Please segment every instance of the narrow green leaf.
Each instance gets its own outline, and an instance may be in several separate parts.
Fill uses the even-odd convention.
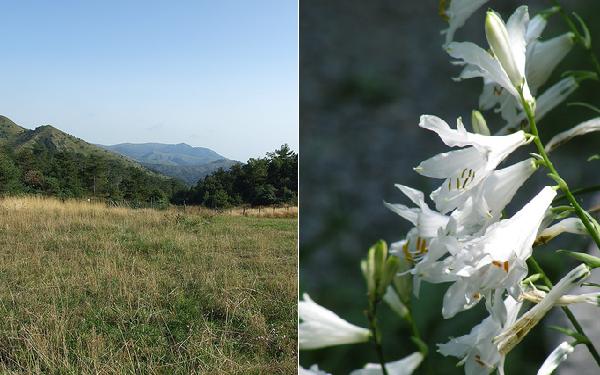
[[[579,83],[585,80],[598,80],[598,76],[596,72],[584,70],[568,70],[561,74],[563,78],[568,76],[572,77],[577,81],[575,82]]]
[[[596,268],[600,267],[600,258],[590,255],[586,253],[567,251],[569,250],[557,250],[558,253],[563,253],[581,261],[591,268]]]
[[[568,336],[572,337],[576,339],[578,343],[582,343],[585,344],[590,343],[589,339],[584,335],[577,332],[573,330],[562,327],[556,326],[550,326],[548,327],[552,329],[562,333]]]
[[[591,156],[586,160],[589,162],[595,160],[600,160],[600,154],[596,154]]]
[[[589,50],[591,47],[591,36],[588,28],[586,24],[583,20],[577,13],[573,12],[573,17],[578,21],[583,32],[583,34],[579,34],[580,39],[583,44],[585,48]]]
[[[591,104],[583,102],[571,102],[566,104],[568,105],[566,106],[578,106],[586,108],[591,110],[595,112],[600,114],[600,109],[597,107]]]

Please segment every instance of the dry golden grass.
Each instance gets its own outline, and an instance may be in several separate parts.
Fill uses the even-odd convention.
[[[211,373],[270,374],[296,373],[296,218],[257,218],[217,214],[213,212],[134,210],[123,208],[107,208],[104,204],[27,197],[0,199],[0,366],[0,374],[180,374]]]
[[[297,218],[298,214],[298,206],[274,207],[258,207],[246,208],[238,207],[226,209],[219,211],[214,210],[200,206],[189,206],[184,209],[179,207],[177,210],[192,213],[204,215],[213,215],[220,214],[234,216],[242,216],[262,218]]]

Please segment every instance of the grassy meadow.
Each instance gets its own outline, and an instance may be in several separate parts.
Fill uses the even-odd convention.
[[[296,372],[296,253],[297,219],[283,213],[277,217],[256,217],[199,210],[135,210],[124,208],[108,208],[104,204],[29,197],[0,199],[0,374],[214,374],[229,373],[252,374],[284,374]]]

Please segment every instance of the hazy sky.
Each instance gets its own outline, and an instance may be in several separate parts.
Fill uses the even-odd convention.
[[[298,151],[297,2],[291,0],[101,1],[25,1],[3,2],[0,41],[0,112],[27,129],[49,124],[92,143],[111,144],[130,142],[184,143],[211,148],[227,157],[242,161],[261,156],[286,142]]]

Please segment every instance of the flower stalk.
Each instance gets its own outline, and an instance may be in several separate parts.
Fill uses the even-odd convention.
[[[369,323],[369,329],[371,329],[374,346],[378,360],[381,366],[382,372],[383,375],[388,375],[388,373],[385,364],[385,359],[381,342],[381,333],[377,324],[377,303],[380,301],[369,301],[369,306],[367,314],[368,319]]]
[[[534,111],[521,93],[521,102],[525,111],[530,126],[530,130],[534,137],[534,142],[546,168],[550,169],[550,177],[554,179],[559,183],[559,187],[565,195],[568,201],[569,201],[588,232],[592,237],[597,246],[600,248],[600,237],[596,225],[590,221],[591,217],[579,204],[570,190],[566,182],[562,179],[550,160],[540,139],[535,119]],[[540,273],[544,282],[551,289],[552,283],[532,256],[528,259],[528,263],[533,269],[534,273]],[[579,333],[585,336],[583,329],[573,314],[567,306],[561,307],[576,330]],[[592,343],[588,342],[586,346],[600,367],[600,355]]]
[[[589,214],[580,206],[572,192],[570,190],[566,182],[562,179],[549,158],[540,139],[535,119],[534,112],[526,99],[521,94],[521,102],[526,113],[532,135],[534,136],[534,144],[535,144],[539,154],[542,158],[544,166],[549,169],[550,173],[549,176],[557,182],[560,189],[564,194],[574,209],[576,214],[581,220],[588,232],[592,237],[597,246],[600,248],[600,234],[597,226]]]

